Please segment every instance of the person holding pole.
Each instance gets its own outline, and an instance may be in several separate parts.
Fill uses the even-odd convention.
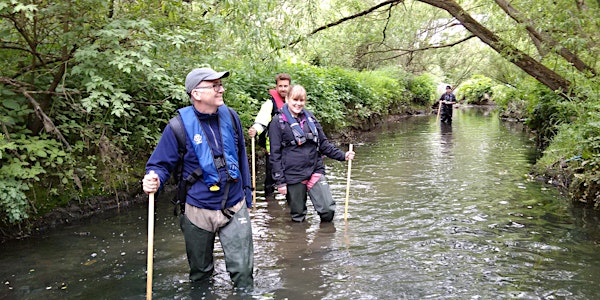
[[[441,118],[441,122],[444,123],[450,124],[452,121],[453,109],[453,105],[457,103],[455,95],[452,92],[451,86],[446,86],[446,93],[442,94],[439,100],[438,114],[438,118]]]
[[[232,279],[234,287],[246,290],[253,288],[253,270],[254,266],[252,232],[249,211],[252,204],[252,192],[244,137],[239,117],[236,112],[224,105],[223,98],[224,89],[221,79],[229,76],[229,71],[217,72],[210,68],[198,68],[193,70],[186,76],[185,87],[192,105],[179,109],[178,114],[186,134],[186,153],[180,157],[177,138],[171,126],[166,126],[158,143],[146,165],[146,174],[142,181],[144,193],[151,194],[159,192],[172,174],[178,164],[182,162],[182,176],[188,184],[185,193],[185,211],[180,217],[180,227],[183,233],[190,270],[189,277],[192,282],[209,282],[214,269],[213,254],[215,238],[218,234],[223,251],[226,269]]]
[[[346,196],[345,203],[344,216],[344,220],[347,221],[348,211],[349,200],[350,188],[351,170],[352,160],[349,160],[348,162],[347,179]],[[353,151],[353,146],[351,143],[349,146],[349,151]]]
[[[256,117],[253,125],[248,129],[248,134],[253,140],[258,134],[258,144],[264,148],[265,148],[265,171],[264,190],[266,199],[274,199],[274,185],[275,183],[271,175],[271,164],[269,159],[270,153],[270,149],[268,141],[268,128],[273,116],[281,109],[284,103],[291,83],[291,79],[290,75],[283,73],[276,75],[275,79],[276,85],[275,89],[268,90],[271,98],[263,103],[259,112]]]
[[[146,300],[152,300],[152,292],[153,270],[153,258],[154,248],[153,244],[154,238],[154,200],[154,193],[149,193],[148,219],[148,237],[147,260],[147,279]],[[152,177],[154,175],[154,171],[150,171],[149,173]]]
[[[286,103],[270,123],[269,130],[271,153],[270,159],[272,167],[272,173],[279,193],[286,196],[292,220],[296,222],[304,222],[307,212],[306,200],[308,194],[322,222],[332,222],[335,212],[335,202],[332,197],[325,175],[325,168],[322,155],[341,161],[354,159],[355,153],[351,150],[344,152],[329,142],[321,126],[312,113],[304,109],[306,104],[307,96],[305,88],[299,85],[295,85],[289,91],[286,99]]]

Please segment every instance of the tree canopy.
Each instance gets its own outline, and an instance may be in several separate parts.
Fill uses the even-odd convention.
[[[302,84],[310,85],[315,96],[333,100],[329,103],[314,103],[332,127],[349,125],[348,118],[355,117],[364,121],[402,105],[428,105],[437,82],[459,85],[474,75],[484,75],[495,81],[505,102],[525,103],[532,123],[546,139],[546,148],[557,134],[576,131],[588,141],[579,154],[549,147],[547,166],[564,155],[579,155],[593,163],[600,147],[594,139],[597,129],[582,125],[600,120],[598,113],[598,38],[600,1],[580,0],[463,0],[364,1],[350,0],[313,1],[267,0],[232,1],[154,0],[139,1],[61,0],[0,0],[0,163],[0,207],[10,222],[25,219],[27,213],[62,204],[52,202],[86,198],[99,192],[88,187],[109,179],[115,184],[104,185],[103,192],[125,189],[140,175],[131,158],[146,155],[159,138],[161,129],[177,108],[189,103],[182,87],[184,76],[192,68],[206,65],[233,70],[228,91],[232,106],[240,109],[244,126],[248,126],[276,72],[285,70],[293,73]],[[70,190],[68,197],[55,196]],[[357,113],[356,107],[368,108]]]

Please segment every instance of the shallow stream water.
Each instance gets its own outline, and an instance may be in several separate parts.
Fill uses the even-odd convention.
[[[440,127],[433,116],[414,117],[387,124],[373,132],[367,133],[353,146],[357,154],[352,164],[347,221],[344,217],[346,195],[347,163],[327,160],[328,178],[338,207],[334,223],[320,224],[316,214],[310,205],[307,223],[291,223],[284,198],[280,197],[267,203],[259,190],[256,210],[252,214],[255,250],[255,290],[251,297],[257,299],[598,299],[600,282],[600,222],[596,212],[573,207],[552,187],[531,179],[527,174],[536,155],[531,141],[519,126],[498,121],[496,111],[470,109],[456,110],[453,125]],[[139,206],[105,214],[83,222],[45,233],[42,237],[10,242],[0,245],[0,299],[144,299],[146,290],[147,207]],[[243,297],[233,291],[223,263],[222,251],[217,241],[214,284],[209,293],[203,293],[186,281],[188,269],[183,239],[167,198],[159,200],[156,207],[153,299],[237,299]]]

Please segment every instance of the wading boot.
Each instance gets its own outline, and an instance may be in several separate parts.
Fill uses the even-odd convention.
[[[325,176],[321,176],[319,179],[309,191],[308,193],[315,209],[321,218],[321,222],[331,222],[334,217],[336,206],[336,204],[332,197],[331,191],[327,182]]]

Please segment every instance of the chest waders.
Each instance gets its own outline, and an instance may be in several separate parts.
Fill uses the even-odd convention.
[[[451,123],[452,121],[453,109],[453,105],[451,104],[441,104],[441,101],[440,103],[441,107],[441,111],[440,118],[442,123]],[[442,99],[440,100],[446,101],[455,102],[456,100],[453,94],[445,94],[441,97]]]
[[[197,292],[207,295],[208,283],[214,270],[214,260],[213,255],[215,238],[217,233],[205,230],[193,224],[184,214],[187,194],[192,185],[203,176],[200,166],[184,179],[182,174],[183,166],[183,158],[186,152],[186,135],[182,120],[178,116],[171,119],[169,123],[176,137],[178,144],[178,151],[180,159],[175,171],[178,190],[172,201],[174,205],[174,216],[181,214],[180,221],[180,227],[183,233],[186,246],[186,252],[190,269],[189,278],[192,282],[201,283],[202,288]],[[249,214],[244,200],[241,208],[236,213],[225,207],[229,192],[231,180],[225,183],[221,212],[230,221],[218,230],[219,238],[223,249],[226,268],[235,287],[244,290],[251,290],[254,284],[253,275],[253,255],[254,251],[252,237],[252,232]],[[235,143],[237,148],[238,129],[234,121],[233,114],[230,109],[231,118],[235,133]],[[240,149],[237,149],[238,159],[242,157]],[[215,162],[215,166],[220,167],[220,163]]]
[[[235,288],[246,290],[251,290],[254,284],[253,273],[254,260],[253,255],[254,251],[250,216],[245,201],[242,201],[241,208],[233,214],[227,223],[221,227],[215,232],[203,229],[193,224],[185,214],[180,216],[180,227],[184,236],[187,257],[190,269],[189,274],[189,281],[208,284],[214,271],[214,247],[217,233],[223,250],[226,270],[233,282]]]
[[[314,207],[318,214],[322,222],[331,222],[334,216],[336,207],[336,203],[333,198],[327,181],[324,175],[320,177],[313,187],[308,190],[308,194]]]
[[[288,186],[288,193],[290,193],[290,197],[288,201],[290,205],[290,211],[293,221],[302,222],[307,214],[306,201],[306,195],[307,193],[322,222],[332,222],[335,212],[336,204],[332,197],[330,188],[324,175],[317,173],[313,173],[310,179],[303,182],[297,185]],[[313,145],[304,145],[308,139],[316,143],[316,150],[318,153],[320,144],[316,127],[311,119],[313,117],[306,111],[304,111],[311,133],[305,133],[295,118],[292,117],[286,105],[282,109],[283,115],[287,122],[291,128],[294,135],[294,141],[282,141],[282,147],[294,145],[309,147]],[[314,176],[318,176],[318,180],[309,188],[306,184],[310,181],[314,181]]]

